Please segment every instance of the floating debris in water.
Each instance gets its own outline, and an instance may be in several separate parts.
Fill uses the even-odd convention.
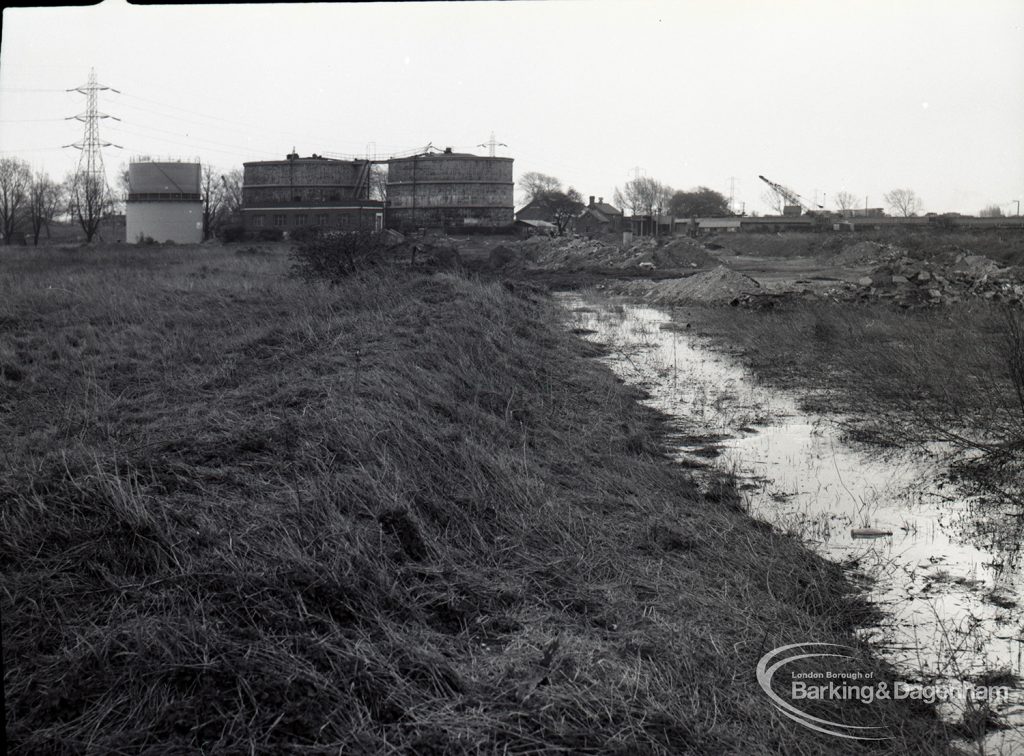
[[[876,528],[853,528],[851,531],[851,538],[880,538],[894,535],[891,530],[884,530]]]

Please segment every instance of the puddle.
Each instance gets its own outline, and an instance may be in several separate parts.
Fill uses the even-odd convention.
[[[986,748],[1024,749],[1024,578],[1020,564],[1021,522],[966,496],[944,477],[947,450],[940,444],[905,450],[882,450],[842,441],[842,431],[833,420],[801,411],[795,394],[759,385],[742,366],[673,322],[667,310],[567,295],[560,299],[570,312],[570,326],[585,338],[605,344],[611,351],[606,361],[622,379],[649,392],[648,403],[673,417],[672,443],[678,461],[692,468],[707,464],[738,476],[741,494],[751,514],[799,537],[824,556],[870,575],[869,597],[885,611],[885,625],[861,631],[906,681],[1011,685],[1010,699],[994,707],[1011,727],[986,739]],[[939,708],[953,722],[963,714],[950,703]]]

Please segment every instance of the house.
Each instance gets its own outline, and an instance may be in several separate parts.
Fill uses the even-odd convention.
[[[616,208],[603,202],[603,197],[595,201],[595,196],[589,196],[589,203],[577,219],[575,223],[575,228],[578,233],[586,234],[603,233],[618,233],[622,228],[623,213]]]
[[[553,208],[545,195],[539,195],[532,200],[515,214],[515,221],[543,221],[549,223],[555,222],[554,219],[555,213]]]
[[[541,220],[529,220],[517,219],[514,224],[516,231],[522,238],[526,238],[537,235],[544,236],[557,236],[557,226],[553,223]]]
[[[562,233],[570,233],[576,230],[575,223],[580,212],[584,209],[582,203],[575,201],[571,197],[560,192],[537,196],[515,214],[516,221],[541,221],[552,224]]]

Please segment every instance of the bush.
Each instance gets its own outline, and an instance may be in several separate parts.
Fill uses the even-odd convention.
[[[282,229],[278,228],[265,228],[259,230],[257,233],[257,239],[260,241],[282,241],[284,237],[284,233]]]
[[[321,228],[314,226],[304,226],[296,229],[289,234],[290,239],[297,242],[308,242],[319,238],[323,235]]]
[[[149,246],[157,244],[156,240],[149,236],[140,233],[136,238],[136,244]]]
[[[223,242],[228,243],[244,241],[248,240],[249,234],[243,225],[229,225],[222,228],[219,233],[219,237]]]
[[[357,271],[380,261],[384,250],[384,241],[380,233],[363,230],[348,232],[335,232],[321,235],[314,239],[300,243],[291,253],[293,275],[309,280],[325,280],[336,283]]]

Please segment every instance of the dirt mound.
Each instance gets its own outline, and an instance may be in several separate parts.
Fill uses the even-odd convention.
[[[487,265],[490,269],[499,269],[509,267],[517,267],[521,266],[524,256],[522,248],[504,245],[499,245],[491,250],[488,258]]]
[[[760,285],[756,280],[720,265],[714,269],[683,278],[666,280],[650,283],[633,282],[625,287],[625,292],[659,304],[673,304],[685,302],[728,302],[741,294],[760,289]]]

